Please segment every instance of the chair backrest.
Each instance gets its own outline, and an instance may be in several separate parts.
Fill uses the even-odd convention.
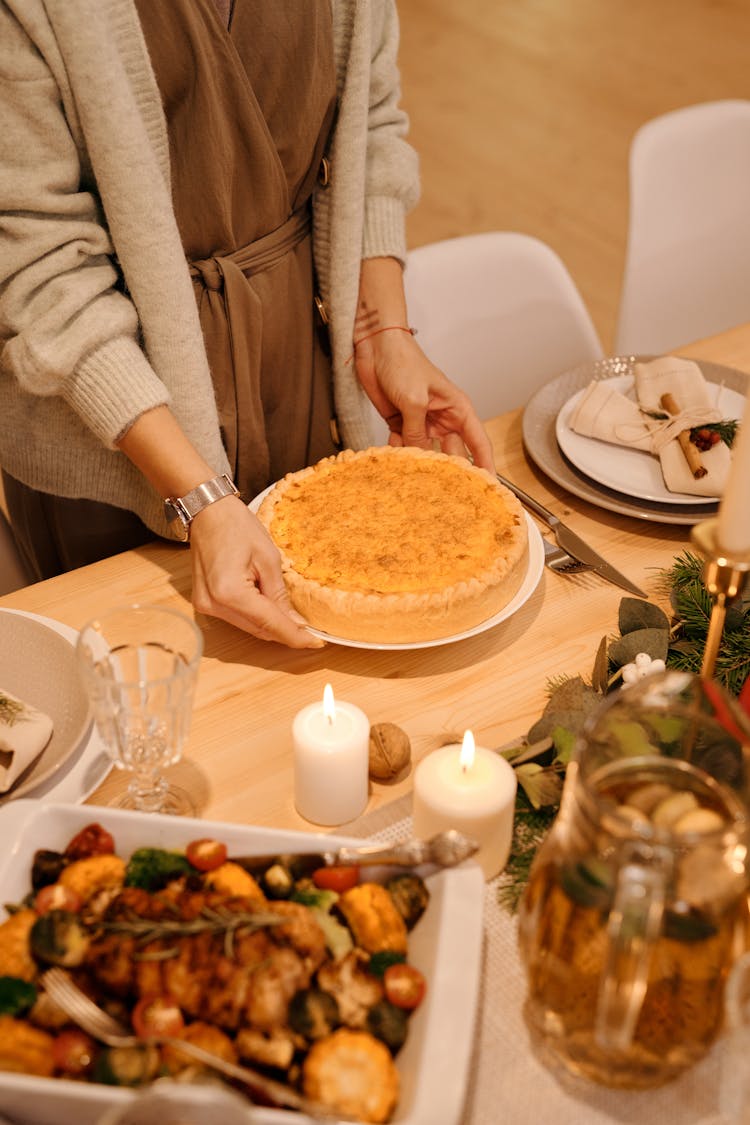
[[[524,404],[540,385],[564,371],[603,354],[591,317],[566,267],[549,245],[522,233],[496,231],[465,236],[424,245],[409,252],[405,272],[405,287],[410,323],[418,330],[418,342],[429,358],[469,395],[481,419],[486,419]]]
[[[710,335],[750,319],[750,100],[724,100],[685,107],[650,120],[635,133],[630,152],[630,193],[628,238],[615,349],[619,354],[662,353],[688,341]]]
[[[29,584],[34,580],[28,573],[19,553],[9,524],[4,512],[0,509],[0,595],[4,595]]]

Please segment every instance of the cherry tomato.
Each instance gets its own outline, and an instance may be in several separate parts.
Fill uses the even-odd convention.
[[[110,833],[97,823],[93,823],[85,827],[74,836],[68,844],[64,853],[67,859],[74,860],[85,858],[96,855],[113,854],[115,850],[114,839]]]
[[[383,977],[386,997],[389,1002],[397,1007],[409,1010],[416,1008],[421,1002],[426,990],[426,982],[422,973],[413,966],[404,963],[392,964],[386,969]]]
[[[55,1037],[52,1046],[52,1058],[55,1069],[62,1071],[69,1075],[78,1076],[85,1074],[90,1068],[96,1053],[96,1045],[93,1039],[84,1032],[77,1028],[63,1031]]]
[[[59,883],[45,885],[39,890],[34,899],[34,909],[40,915],[45,914],[52,910],[62,910],[74,913],[79,912],[82,906],[82,900],[76,892]]]
[[[177,1001],[170,996],[165,994],[142,997],[135,1006],[132,1013],[132,1024],[137,1035],[141,1038],[148,1038],[152,1036],[180,1036],[184,1028],[184,1021],[182,1013]]]
[[[328,866],[317,869],[313,872],[312,878],[316,887],[341,893],[345,892],[358,884],[360,875],[359,867],[355,865],[341,865],[337,866]]]
[[[189,863],[199,871],[206,872],[214,870],[227,861],[227,848],[225,844],[210,838],[205,838],[190,842],[186,849],[186,857]]]

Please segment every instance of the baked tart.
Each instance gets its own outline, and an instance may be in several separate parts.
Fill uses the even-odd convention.
[[[414,643],[447,637],[472,628],[499,612],[514,597],[526,574],[528,558],[528,529],[520,503],[494,476],[461,458],[415,448],[378,447],[356,452],[347,450],[285,477],[273,487],[262,502],[258,514],[280,551],[284,576],[292,605],[314,627],[333,636],[374,643]]]

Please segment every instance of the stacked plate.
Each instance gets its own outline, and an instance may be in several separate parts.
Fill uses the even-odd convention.
[[[522,426],[524,445],[529,456],[540,469],[568,491],[598,506],[618,513],[656,522],[691,525],[708,518],[717,512],[719,498],[706,498],[669,492],[663,482],[658,459],[645,452],[629,449],[578,435],[570,428],[570,419],[585,389],[592,380],[609,380],[617,391],[635,399],[633,370],[635,364],[654,357],[625,356],[606,358],[585,364],[561,375],[544,386],[531,398],[523,413]],[[696,361],[700,367],[715,403],[723,418],[741,420],[750,379],[746,373],[706,361]]]

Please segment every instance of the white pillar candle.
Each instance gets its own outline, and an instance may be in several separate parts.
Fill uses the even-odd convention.
[[[413,794],[413,829],[417,838],[426,839],[440,831],[453,828],[476,840],[480,846],[475,858],[481,866],[486,880],[501,872],[507,862],[511,845],[517,784],[514,770],[503,757],[487,749],[475,746],[472,731],[466,731],[462,745],[454,744],[435,750],[420,762],[415,772]]]
[[[369,737],[370,725],[365,713],[351,703],[335,701],[331,685],[326,684],[322,701],[307,706],[296,715],[293,722],[295,804],[299,813],[308,820],[321,825],[340,825],[357,817],[365,808],[368,796]]]
[[[724,495],[719,508],[717,533],[718,545],[730,558],[742,559],[750,554],[750,393],[746,402],[738,435],[732,450],[732,463]]]

